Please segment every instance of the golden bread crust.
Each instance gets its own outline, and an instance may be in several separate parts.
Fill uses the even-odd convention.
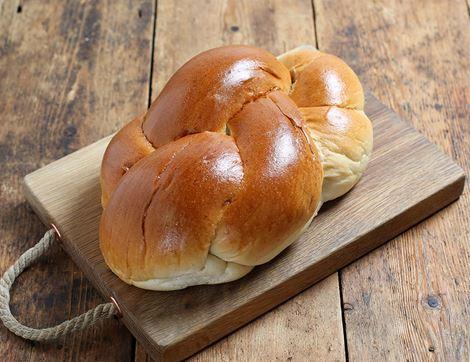
[[[355,162],[362,162],[364,153],[370,152],[371,144],[367,138],[371,130],[367,117],[362,113],[363,101],[362,88],[355,74],[340,60],[308,48],[301,48],[277,59],[267,51],[247,46],[229,46],[206,51],[191,59],[174,74],[147,112],[124,127],[114,136],[103,157],[101,177],[103,214],[100,225],[100,246],[107,264],[122,280],[142,288],[158,290],[180,289],[191,285],[226,282],[240,278],[251,270],[253,266],[269,261],[294,241],[311,221],[325,196],[342,192],[346,188],[332,176],[336,166],[349,188],[351,175],[340,172],[348,166],[327,155],[336,152]]]
[[[321,154],[324,175],[322,195],[322,203],[343,195],[351,189],[359,180],[367,165],[372,151],[373,133],[372,124],[363,111],[364,107],[364,94],[362,86],[356,74],[346,63],[336,56],[324,53],[311,46],[304,46],[291,50],[277,58],[288,68],[292,77],[292,85],[289,95],[298,107]]]

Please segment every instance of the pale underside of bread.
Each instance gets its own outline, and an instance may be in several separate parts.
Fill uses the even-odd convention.
[[[195,285],[214,284],[224,283],[236,280],[244,276],[252,270],[254,266],[247,266],[235,263],[225,261],[211,254],[208,253],[204,267],[201,270],[189,272],[184,274],[167,278],[159,278],[137,281],[130,279],[125,281],[142,289],[166,291],[183,289],[189,286]]]
[[[234,281],[243,277],[252,270],[255,266],[244,265],[232,262],[227,262],[209,253],[203,268],[197,271],[190,272],[180,275],[167,278],[159,278],[143,280],[136,280],[128,279],[126,282],[143,289],[159,291],[167,291],[183,289],[194,285],[219,284]],[[299,238],[308,227],[322,205],[319,203],[316,211],[304,226],[299,232],[286,239],[284,244],[279,247],[278,250],[273,250],[272,257],[277,255]],[[118,276],[121,273],[117,270],[113,270]]]

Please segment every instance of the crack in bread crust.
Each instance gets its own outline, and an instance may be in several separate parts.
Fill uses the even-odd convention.
[[[317,155],[313,148],[317,146],[312,145],[311,139],[304,127],[298,125],[296,121],[290,116],[283,111],[281,107],[276,103],[278,102],[273,101],[274,104],[285,117],[291,122],[292,126],[299,130],[302,134],[306,141],[313,156]]]
[[[160,187],[159,182],[157,182],[150,198],[144,209],[141,223],[142,235],[144,246],[144,253],[143,251],[144,259],[144,269],[146,265],[147,253],[147,242],[145,234],[145,223],[147,216],[148,210],[154,199]],[[159,174],[155,176],[155,179],[149,181],[154,182],[159,181],[168,169],[169,166],[182,151],[191,144],[191,141],[186,144],[180,149],[172,155]],[[128,246],[129,249],[129,244]]]
[[[155,151],[157,148],[153,143],[147,136],[144,130],[144,123],[146,122],[148,113],[147,111],[143,117],[142,122],[140,124],[140,129],[143,135],[146,140],[151,146]]]
[[[243,111],[246,106],[247,105],[256,101],[259,99],[264,98],[268,98],[269,94],[275,91],[280,90],[280,88],[276,86],[273,87],[266,91],[261,92],[252,97],[248,98],[241,106],[237,111],[232,114],[226,122],[226,127],[228,126],[229,128],[229,123],[240,113]]]

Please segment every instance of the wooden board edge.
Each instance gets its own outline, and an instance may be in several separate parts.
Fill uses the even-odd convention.
[[[51,217],[48,212],[45,208],[39,201],[37,197],[34,193],[30,183],[31,176],[38,170],[28,174],[24,177],[21,185],[22,191],[24,195],[26,200],[40,220],[48,227],[51,228]]]

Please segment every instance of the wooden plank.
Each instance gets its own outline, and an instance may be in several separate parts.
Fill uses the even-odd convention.
[[[97,142],[28,175],[25,179],[26,198],[43,219],[53,221],[61,231],[64,248],[104,296],[114,294],[123,312],[122,321],[152,355],[160,359],[177,359],[184,358],[241,326],[342,267],[456,199],[462,192],[464,177],[462,170],[421,135],[403,122],[369,93],[366,98],[366,111],[374,125],[375,149],[367,172],[356,187],[344,197],[327,205],[297,242],[268,264],[260,266],[240,280],[222,285],[195,287],[173,292],[152,292],[132,287],[119,280],[106,266],[98,247],[98,226],[101,213],[99,179],[100,160],[109,138]]]
[[[339,300],[338,275],[335,273],[329,277],[244,327],[190,359],[192,361],[253,361],[257,360],[272,361],[280,360],[285,361],[306,361],[311,360],[313,356],[320,361],[339,361],[344,360],[344,352],[343,336],[339,334],[342,330],[341,310],[339,306]]]
[[[0,229],[2,233],[0,252],[0,268],[2,272],[39,239],[46,229],[25,202],[21,192],[21,180],[28,173],[116,130],[133,115],[143,111],[147,105],[154,6],[154,1],[129,2],[125,1],[106,2],[18,1],[0,1],[0,107],[2,114],[0,133],[0,161],[3,169],[0,175],[0,198],[2,202],[0,213]],[[75,264],[59,248],[43,258],[42,262],[20,277],[13,291],[12,310],[26,324],[34,326],[50,326],[84,312],[103,301]],[[0,354],[3,360],[39,360],[56,361],[69,359],[111,361],[131,359],[133,352],[132,336],[119,322],[112,320],[52,344],[36,344],[22,340],[0,326]]]
[[[320,361],[339,361],[344,360],[344,345],[338,331],[342,331],[341,309],[335,306],[339,300],[338,273],[334,273],[317,284],[268,313],[262,316],[189,359],[191,361],[254,361],[258,360],[269,361],[309,361],[313,356]],[[136,344],[135,361],[143,362],[152,360],[140,343]]]
[[[344,347],[341,336],[337,332],[342,330],[341,311],[336,302],[339,298],[339,288],[334,286],[338,286],[338,272],[321,281],[295,297],[214,344],[189,359],[191,361],[254,361],[258,360],[269,361],[309,361],[314,355],[320,361],[339,361],[344,360]],[[147,354],[141,344],[136,344],[135,362],[152,361],[151,357]]]
[[[295,0],[241,1],[236,2],[230,1],[213,0],[204,2],[160,0],[158,4],[157,14],[157,26],[154,56],[153,92],[155,96],[177,68],[194,55],[210,48],[228,44],[252,44],[269,50],[275,54],[279,54],[304,43],[315,44],[315,39],[312,4],[309,0],[299,1]],[[211,359],[225,355],[241,360],[250,360],[256,355],[265,357],[302,359],[312,353],[312,348],[315,348],[315,355],[321,360],[344,360],[343,334],[341,321],[338,276],[326,279],[320,286],[315,286],[284,306],[213,345],[198,356],[197,360]],[[145,354],[137,342],[136,360],[146,359]],[[298,313],[301,307],[310,309],[309,313]],[[261,343],[268,339],[273,343]],[[287,324],[292,327],[284,328]]]
[[[470,361],[469,329],[470,317],[470,252],[470,194],[468,183],[464,193],[458,202],[379,249],[348,267],[341,273],[342,289],[346,312],[346,328],[348,353],[351,360],[421,360]],[[338,54],[349,62],[371,89],[462,165],[468,176],[470,169],[470,121],[468,116],[470,67],[469,45],[470,41],[468,10],[464,1],[390,1],[385,3],[369,2],[357,7],[353,1],[326,1],[314,0],[320,49]]]

